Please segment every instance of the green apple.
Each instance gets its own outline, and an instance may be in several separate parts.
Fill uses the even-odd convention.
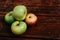
[[[14,17],[12,15],[13,12],[12,11],[8,12],[5,16],[5,22],[10,23],[14,22]]]
[[[27,27],[26,23],[22,21],[14,21],[16,22],[12,23],[11,28],[12,33],[16,35],[20,35],[24,33],[26,31]]]
[[[13,16],[14,16],[16,20],[24,20],[27,14],[27,10],[26,6],[22,5],[20,5],[16,6],[13,10],[14,14],[13,12]]]

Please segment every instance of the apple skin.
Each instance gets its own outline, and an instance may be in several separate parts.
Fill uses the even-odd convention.
[[[14,21],[14,17],[12,15],[13,12],[11,11],[9,12],[5,15],[5,22],[8,23],[13,23]]]
[[[27,14],[27,10],[26,6],[22,5],[17,5],[19,6],[16,6],[13,10],[14,13],[12,14],[15,18],[17,20],[24,20]]]
[[[24,33],[27,29],[27,24],[25,22],[21,21],[14,21],[16,22],[12,23],[11,28],[12,33],[16,35],[20,35]]]
[[[28,14],[27,15],[25,21],[28,25],[32,25],[31,26],[36,24],[37,20],[37,16],[35,14],[31,13],[30,13]]]

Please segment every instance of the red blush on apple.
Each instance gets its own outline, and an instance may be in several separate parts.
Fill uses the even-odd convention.
[[[37,16],[35,14],[31,13],[27,14],[25,22],[29,25],[35,25],[35,24],[37,21]]]

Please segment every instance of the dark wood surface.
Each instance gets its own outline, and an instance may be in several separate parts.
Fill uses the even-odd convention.
[[[51,39],[49,38],[56,39],[60,39],[60,0],[0,0],[0,40],[6,40],[4,39],[9,40],[42,40],[43,38],[46,39],[44,38],[48,39],[46,38]],[[11,26],[10,25],[5,23],[4,18],[5,14],[10,11],[12,11],[15,6],[17,6],[18,5],[23,5],[27,6],[28,12],[28,13],[31,12],[35,14],[38,18],[38,20],[36,24],[37,25],[32,26],[28,26],[28,28],[26,32],[22,35],[18,36],[13,35],[11,32],[10,28]]]

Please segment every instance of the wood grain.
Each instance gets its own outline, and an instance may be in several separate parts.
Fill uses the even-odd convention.
[[[3,40],[2,38],[6,39],[7,40],[17,40],[15,39],[21,40],[19,39],[24,40],[24,39],[29,40],[36,40],[34,39],[38,40],[36,39],[40,40],[40,38],[49,38],[56,39],[60,39],[60,0],[37,0],[39,1],[35,0],[0,0],[0,39]],[[26,32],[22,35],[18,36],[16,36],[13,34],[12,33],[10,29],[11,25],[10,25],[6,23],[5,24],[4,18],[5,14],[10,11],[12,11],[15,6],[17,6],[18,5],[25,5],[27,7],[28,11],[28,12],[32,12],[33,13],[38,17],[38,21],[37,21],[36,25],[32,26],[28,26],[28,28]]]

